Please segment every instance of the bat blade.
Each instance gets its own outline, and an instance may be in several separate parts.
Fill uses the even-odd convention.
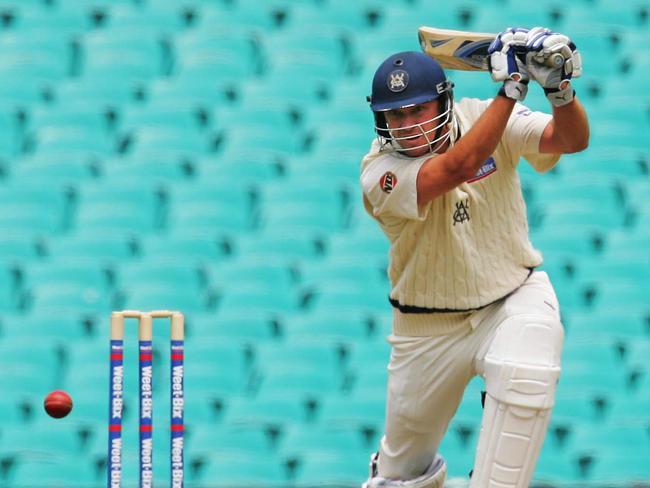
[[[418,35],[421,47],[424,52],[437,60],[444,69],[475,71],[488,71],[487,61],[488,57],[487,49],[497,34],[487,33],[482,33],[436,28],[423,26],[418,29]]]
[[[492,33],[481,33],[437,28],[423,26],[418,29],[418,35],[421,47],[424,52],[437,60],[444,69],[472,71],[488,71],[488,48],[497,35]],[[535,59],[539,62],[553,68],[559,68],[566,61],[560,53],[547,54],[541,53]]]

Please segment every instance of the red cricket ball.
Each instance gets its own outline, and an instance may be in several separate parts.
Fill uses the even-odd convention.
[[[44,404],[45,411],[53,418],[61,418],[66,416],[71,411],[73,404],[72,400],[69,394],[61,390],[56,390],[51,392],[45,397]]]

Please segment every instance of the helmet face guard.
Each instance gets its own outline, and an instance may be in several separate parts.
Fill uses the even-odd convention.
[[[382,146],[391,145],[396,151],[409,151],[427,147],[431,153],[441,148],[450,137],[450,130],[443,135],[443,130],[453,119],[453,84],[447,80],[444,72],[437,62],[427,55],[417,52],[402,52],[389,57],[378,68],[373,79],[372,94],[368,99],[375,118],[375,130]],[[438,99],[439,115],[431,119],[411,126],[395,127],[389,128],[384,113],[390,110],[407,108]],[[400,142],[419,136],[396,137],[396,132],[417,127],[428,142],[415,147],[404,148]],[[427,131],[421,126],[433,122],[437,125]]]

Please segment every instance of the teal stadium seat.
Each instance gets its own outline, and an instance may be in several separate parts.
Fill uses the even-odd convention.
[[[627,426],[635,426],[641,430],[647,429],[650,422],[650,416],[647,409],[649,399],[648,397],[647,388],[644,390],[640,388],[637,396],[623,395],[618,396],[613,400],[609,414],[609,419],[611,424],[617,424]],[[644,376],[647,378],[647,374]]]
[[[228,316],[219,313],[215,314],[211,313],[195,314],[186,319],[186,332],[188,336],[198,340],[202,338],[219,337],[230,341],[251,344],[258,344],[268,341],[275,341],[278,334],[274,319],[266,314],[253,314],[242,311],[238,314],[232,314]]]
[[[239,0],[236,2],[232,2],[230,6],[224,4],[220,5],[214,2],[204,1],[199,4],[196,10],[196,29],[231,30],[244,30],[253,34],[261,32],[266,32],[274,30],[279,24],[278,16],[276,13],[279,9],[275,9],[273,4],[266,4],[262,9],[257,2],[246,0]]]
[[[170,36],[181,32],[188,27],[189,20],[186,11],[187,7],[159,0],[150,0],[139,4],[135,2],[125,2],[115,5],[109,5],[107,12],[108,18],[106,22],[109,28],[137,29],[148,35]]]
[[[192,438],[193,449],[197,457],[209,457],[216,454],[249,456],[253,455],[263,457],[272,453],[272,439],[263,427],[255,427],[205,424],[198,426],[197,433]]]
[[[264,103],[251,104],[243,100],[241,104],[235,107],[217,107],[213,112],[212,117],[219,129],[226,130],[233,127],[242,132],[259,132],[264,129],[270,130],[288,140],[297,147],[301,144],[301,137],[304,137],[298,123],[298,114],[294,113],[289,105],[275,100],[268,100]]]
[[[82,57],[81,71],[85,77],[96,77],[109,75],[138,81],[146,81],[168,73],[171,69],[169,56],[164,50],[161,42],[155,34],[148,36],[139,28],[123,28],[117,27],[87,32],[81,40]]]
[[[280,441],[278,449],[283,457],[289,459],[299,459],[306,453],[313,455],[329,455],[339,453],[346,453],[353,456],[370,449],[375,446],[369,446],[367,439],[363,432],[354,430],[336,428],[326,425],[302,425],[298,424],[291,427],[284,433]]]
[[[57,423],[49,422],[41,416],[41,420],[28,425],[12,426],[3,428],[3,445],[19,460],[23,458],[28,459],[40,456],[45,458],[55,456],[59,452],[79,455],[82,451],[83,447],[82,437],[78,431],[71,426],[69,420]]]
[[[19,45],[14,49],[8,49],[2,52],[2,67],[0,71],[5,77],[11,74],[18,79],[48,81],[53,82],[63,80],[69,73],[69,68],[65,58],[62,59],[54,56],[54,49],[40,50],[25,48]]]
[[[11,170],[11,181],[18,186],[25,186],[30,184],[49,185],[61,188],[70,188],[81,182],[91,182],[99,176],[101,166],[98,160],[85,154],[75,153],[48,153],[40,152],[35,155],[26,156],[16,160]]]
[[[254,486],[263,483],[269,486],[280,486],[287,481],[288,477],[286,467],[282,465],[281,461],[274,456],[253,458],[249,456],[239,457],[235,455],[228,456],[216,455],[205,459],[201,468],[196,475],[196,480],[209,480],[211,486],[218,488],[227,488],[235,486]]]
[[[22,110],[31,105],[42,103],[51,97],[52,89],[51,83],[46,80],[34,79],[27,79],[23,80],[15,79],[8,79],[0,88],[0,106],[10,109],[18,109]]]
[[[151,128],[176,129],[182,131],[195,131],[199,132],[205,128],[207,122],[204,118],[201,107],[197,106],[192,103],[180,103],[177,101],[169,102],[163,99],[149,100],[146,104],[126,107],[121,111],[118,118],[119,122],[119,130],[126,133],[137,130],[144,127]]]
[[[214,185],[210,182],[185,185],[177,185],[170,191],[170,226],[174,227],[178,226],[189,227],[188,222],[193,222],[198,230],[203,226],[208,229],[235,230],[239,231],[251,229],[255,221],[254,212],[254,196],[253,189],[247,185],[241,186],[234,184],[228,185],[216,191]]]
[[[349,72],[349,58],[344,39],[341,34],[335,31],[323,31],[320,23],[308,25],[308,36],[304,26],[295,26],[265,38],[262,45],[265,58],[270,66],[270,71],[277,70],[283,71],[294,62],[304,66],[310,76],[322,75],[337,78]],[[281,53],[278,57],[276,53]]]
[[[43,107],[37,107],[30,111],[27,116],[27,129],[35,131],[44,128],[54,127],[65,128],[76,128],[92,130],[98,133],[104,132],[108,134],[110,127],[110,118],[109,113],[104,109],[79,103],[62,106],[58,105]]]
[[[287,171],[292,179],[296,181],[313,179],[314,175],[317,174],[326,181],[333,185],[345,184],[352,187],[357,185],[359,171],[355,159],[350,158],[347,154],[322,150],[306,155],[292,158],[288,166]]]
[[[52,284],[59,284],[63,285],[70,284],[74,285],[77,284],[101,290],[109,290],[112,284],[112,278],[109,270],[91,261],[83,259],[79,259],[76,263],[69,260],[48,260],[47,262],[35,263],[22,269],[22,274],[23,286],[27,287]]]
[[[193,171],[193,166],[189,161],[170,153],[167,158],[163,153],[145,152],[133,154],[126,157],[112,158],[106,160],[102,170],[101,178],[103,183],[117,185],[125,181],[139,181],[146,180],[163,185],[175,182],[180,182],[191,178]]]
[[[60,36],[70,38],[74,35],[79,34],[93,27],[95,22],[88,11],[82,8],[72,8],[72,5],[61,5],[61,2],[57,2],[57,6],[47,7],[43,1],[32,1],[30,5],[26,5],[26,2],[16,2],[22,7],[16,10],[12,26],[16,31],[36,32],[36,30],[43,31],[48,31],[52,34],[56,33]]]
[[[237,181],[244,185],[275,180],[281,177],[285,171],[285,165],[282,159],[273,154],[264,154],[264,152],[250,151],[243,148],[240,150],[222,151],[217,158],[210,157],[198,159],[195,164],[198,176],[202,180],[220,184],[224,181]]]
[[[231,104],[238,98],[240,85],[236,86],[228,80],[214,80],[210,78],[197,77],[190,75],[185,75],[157,78],[148,83],[146,92],[148,99],[154,103],[161,101],[167,103],[190,103],[200,106],[209,106],[219,104]]]
[[[334,288],[339,285],[357,285],[369,284],[371,287],[375,285],[384,285],[388,282],[383,262],[378,260],[374,261],[369,259],[364,262],[354,261],[347,258],[339,258],[333,256],[329,258],[315,263],[307,263],[299,269],[301,283],[305,286],[314,288],[319,286],[324,287]]]
[[[0,305],[5,309],[15,309],[20,305],[21,281],[21,276],[19,270],[8,265],[0,267]]]
[[[285,341],[273,344],[273,343],[260,344],[254,348],[254,359],[255,365],[262,375],[269,372],[281,372],[322,370],[327,373],[338,375],[343,371],[343,360],[341,352],[335,345],[324,343],[314,340],[306,340],[304,341]]]
[[[54,456],[49,459],[30,459],[19,461],[13,466],[7,480],[2,483],[8,488],[22,488],[26,486],[37,486],[45,488],[56,488],[64,485],[73,488],[84,488],[97,482],[98,478],[93,467],[90,462],[79,462],[78,456],[71,456],[64,455],[56,457]]]
[[[113,234],[92,231],[71,233],[51,239],[45,241],[43,251],[50,258],[54,260],[93,260],[99,265],[103,264],[110,265],[136,258],[139,253],[139,242],[124,231]]]
[[[210,276],[210,280],[213,285],[220,288],[226,289],[234,283],[239,287],[251,286],[254,287],[264,284],[273,284],[278,287],[289,288],[293,286],[296,282],[295,271],[287,260],[281,259],[257,259],[253,256],[244,256],[241,258],[235,258],[209,267],[208,271]]]
[[[146,237],[141,240],[142,253],[154,261],[183,264],[191,264],[203,267],[226,260],[230,257],[231,249],[226,238],[207,232],[203,232],[195,234],[173,234],[162,236],[156,236]]]
[[[603,280],[596,284],[594,288],[594,297],[590,305],[596,310],[605,310],[613,308],[618,308],[627,307],[631,309],[643,310],[647,310],[647,292],[643,287],[639,287],[633,280],[625,279],[618,281],[607,281]]]
[[[370,312],[382,309],[389,306],[388,300],[388,296],[390,289],[387,284],[366,285],[352,284],[351,283],[344,286],[339,286],[335,289],[331,289],[326,286],[321,286],[313,293],[313,297],[309,304],[310,310],[318,310],[335,309],[339,310],[343,313],[347,309],[360,309]]]
[[[8,264],[18,262],[22,263],[36,261],[40,260],[43,256],[44,250],[41,242],[36,238],[27,234],[18,234],[6,233],[0,237],[0,254],[2,257],[2,262]]]
[[[13,401],[11,402],[3,402],[0,406],[0,414],[7,424],[8,425],[20,425],[26,421],[26,416],[23,410],[19,401]]]
[[[193,0],[185,3],[162,0],[4,0],[0,2],[0,73],[0,206],[0,388],[11,396],[0,408],[0,486],[89,488],[105,483],[109,311],[118,308],[179,308],[186,313],[186,485],[191,486],[357,486],[366,478],[368,458],[383,433],[392,319],[385,271],[390,243],[361,206],[358,163],[376,136],[366,101],[375,68],[391,51],[420,49],[416,31],[421,24],[494,33],[510,25],[547,25],[571,35],[584,55],[585,75],[575,83],[592,122],[591,148],[566,158],[551,174],[539,175],[525,162],[518,168],[528,203],[533,244],[540,249],[561,301],[566,332],[562,374],[549,430],[535,476],[537,486],[598,486],[647,481],[650,373],[647,364],[649,323],[647,291],[650,209],[646,203],[650,155],[643,134],[648,125],[647,68],[647,1],[592,0],[563,6],[458,0],[436,10],[424,1],[338,0]],[[482,379],[471,381],[439,450],[448,460],[450,477],[468,479],[480,426]],[[154,342],[155,484],[164,484],[168,474],[169,343],[166,323]],[[137,485],[137,353],[135,320],[128,320],[126,350],[124,485]],[[492,97],[497,89],[487,73],[448,72],[458,96]],[[43,396],[54,388],[70,391],[76,404],[69,417],[53,423],[42,411]],[[531,88],[526,104],[549,111],[542,90]],[[599,62],[604,51],[611,62]]]
[[[49,54],[57,59],[62,69],[61,74],[68,74],[72,72],[73,66],[73,48],[71,43],[72,38],[61,34],[61,32],[50,30],[42,25],[38,28],[34,26],[25,28],[19,25],[7,32],[2,37],[0,43],[3,53],[12,53],[25,55],[29,53],[38,54]],[[27,55],[26,60],[31,59]],[[20,19],[23,14],[18,15]]]
[[[153,283],[149,282],[147,287],[129,285],[124,288],[123,293],[124,297],[122,307],[126,309],[145,310],[152,310],[171,309],[182,310],[186,313],[191,313],[206,312],[214,309],[216,298],[212,292],[207,290],[198,293],[194,290],[189,288],[179,288],[178,284]]]
[[[262,209],[261,226],[264,231],[282,234],[309,233],[322,237],[332,233],[343,231],[346,227],[346,218],[340,209],[332,207],[323,207],[321,203],[313,202],[303,202],[299,204],[300,199],[295,201],[287,201],[273,205],[267,205]]]
[[[136,103],[142,96],[142,87],[140,83],[130,78],[109,78],[98,75],[91,75],[78,78],[70,78],[58,84],[54,90],[53,96],[57,105],[64,106],[74,103],[82,103],[88,106],[95,106],[102,109],[128,103]]]
[[[53,234],[63,231],[66,223],[66,218],[70,211],[70,194],[52,186],[35,184],[31,185],[14,185],[10,183],[0,187],[0,202],[4,210],[0,218],[0,228],[8,234],[12,233],[38,235]]]
[[[126,154],[135,156],[143,154],[162,154],[166,153],[184,157],[195,157],[204,156],[216,150],[217,138],[211,133],[202,133],[194,129],[185,129],[165,127],[142,126],[132,133],[128,134],[124,144]]]
[[[254,426],[270,428],[279,431],[294,425],[308,422],[312,416],[306,399],[291,395],[274,393],[253,398],[248,398],[233,396],[226,402],[226,408],[223,420],[224,425],[241,426]]]
[[[191,266],[186,263],[174,264],[165,260],[151,259],[145,259],[132,263],[126,263],[115,270],[115,286],[124,289],[140,289],[181,287],[187,289],[188,295],[194,294],[200,295],[206,291],[206,276],[198,266]]]
[[[139,184],[104,184],[100,182],[95,185],[87,185],[80,189],[78,196],[78,208],[74,226],[79,231],[88,231],[93,230],[107,233],[111,231],[124,233],[129,232],[137,233],[141,232],[152,231],[161,227],[162,223],[162,197],[158,189],[152,184],[144,188]]]
[[[116,141],[101,128],[97,128],[82,126],[44,126],[32,134],[27,142],[29,151],[38,154],[53,154],[60,153],[100,158],[113,155],[116,151]]]
[[[220,41],[216,38],[211,46],[207,43],[196,51],[192,51],[189,43],[188,51],[184,52],[174,67],[174,74],[181,80],[194,77],[198,78],[211,79],[213,84],[217,82],[231,82],[256,76],[260,69],[256,61],[240,52],[236,52],[230,49],[219,47]],[[226,37],[223,42],[228,42]],[[180,49],[184,48],[181,44]]]
[[[48,342],[36,343],[28,337],[18,337],[4,336],[0,342],[1,363],[4,374],[0,376],[0,386],[7,391],[11,391],[16,399],[28,398],[35,395],[41,397],[56,386],[57,375],[60,370],[62,357],[60,352],[55,345]],[[30,355],[24,354],[29,349]]]
[[[24,309],[36,312],[67,313],[108,313],[118,305],[118,300],[114,293],[105,289],[74,282],[49,282],[31,286]]]
[[[266,369],[262,373],[257,394],[263,396],[282,394],[310,401],[312,401],[322,396],[335,397],[343,390],[344,384],[343,376],[334,372],[320,369],[315,367],[304,368],[300,370],[290,369],[289,364],[278,364]]]
[[[510,6],[506,12],[498,8],[481,8],[476,16],[476,25],[481,26],[481,32],[499,32],[510,26],[520,26],[529,28],[541,25],[563,32],[565,17],[570,17],[570,15],[562,16],[563,12],[556,9],[547,2],[539,2],[541,3]]]
[[[373,233],[359,233],[355,234],[349,233],[342,235],[331,235],[328,244],[329,254],[334,257],[341,259],[363,259],[380,261],[379,260],[387,260],[389,249],[389,241],[380,231],[377,225],[377,232]]]
[[[334,453],[326,455],[312,454],[306,453],[301,457],[296,468],[296,476],[297,486],[304,487],[308,487],[313,486],[318,483],[326,483],[332,486],[356,486],[363,482],[368,477],[368,467],[369,453],[363,452],[357,452],[352,455],[343,453]]]
[[[648,173],[648,166],[643,157],[642,152],[634,148],[605,148],[594,150],[588,148],[585,152],[562,156],[562,163],[560,168],[573,176],[581,175],[588,180],[605,176],[609,179],[611,184],[618,186],[634,182]],[[634,115],[621,109],[620,105],[602,109],[595,113],[594,117],[609,119],[614,119],[618,116],[627,119],[634,119]],[[619,100],[623,107],[636,106],[627,104],[623,100]],[[641,114],[642,109],[638,107]],[[620,189],[616,188],[618,194]]]
[[[387,389],[388,375],[386,369],[388,362],[388,357],[384,362],[376,361],[372,367],[373,362],[366,365],[357,365],[349,367],[351,379],[351,388],[354,394],[359,397],[366,396],[369,398],[384,397]],[[364,369],[371,367],[375,369]],[[374,347],[377,348],[376,344]]]
[[[207,25],[203,28],[194,29],[178,37],[175,44],[176,54],[180,62],[178,67],[181,71],[195,65],[200,66],[202,62],[206,63],[212,59],[224,68],[224,72],[219,77],[232,77],[239,74],[246,76],[257,73],[262,69],[262,58],[257,37],[246,31],[231,28],[223,29],[215,29],[214,25]],[[205,69],[211,69],[206,66]],[[234,66],[235,70],[231,71]]]
[[[307,232],[298,234],[290,235],[269,228],[263,231],[239,236],[235,245],[235,251],[238,255],[253,259],[284,259],[288,262],[299,260],[315,260],[321,258],[324,253],[324,245],[322,241],[316,234]]]
[[[605,481],[609,482],[622,479],[646,479],[650,473],[650,468],[647,463],[647,459],[650,452],[650,441],[647,434],[644,430],[634,426],[606,425],[596,427],[582,428],[576,431],[574,441],[574,452],[576,457],[585,459],[589,461],[584,472],[585,478],[592,480]],[[618,459],[619,463],[609,462],[608,458]]]
[[[289,9],[287,19],[287,28],[305,34],[306,31],[316,28],[323,33],[342,36],[348,39],[361,32],[367,31],[371,27],[368,15],[368,2],[361,2],[355,3],[331,0],[319,5],[302,4],[298,2]]]
[[[322,396],[319,406],[318,413],[318,425],[327,426],[338,429],[347,429],[360,432],[367,431],[373,431],[375,432],[383,430],[385,410],[385,398],[380,396],[355,396],[349,397],[341,395]]]
[[[564,321],[567,328],[567,336],[579,343],[598,342],[607,342],[616,347],[622,347],[624,352],[628,346],[635,341],[650,335],[650,328],[648,324],[647,312],[621,305],[621,307],[604,310],[571,313]]]
[[[353,313],[343,316],[337,313],[324,313],[310,314],[302,313],[287,317],[283,317],[279,324],[283,335],[289,342],[302,341],[314,339],[324,343],[328,342],[338,344],[359,343],[368,340],[373,332],[372,327],[372,320],[368,315],[361,313]]]

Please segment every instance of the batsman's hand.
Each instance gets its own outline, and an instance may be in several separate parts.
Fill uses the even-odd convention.
[[[497,35],[488,49],[488,68],[494,81],[504,81],[503,87],[498,94],[520,101],[524,99],[528,90],[529,75],[526,62],[528,34],[528,29],[510,27]]]
[[[582,65],[581,56],[575,45],[568,36],[553,32],[546,28],[536,27],[528,32],[526,61],[526,66],[530,76],[542,86],[547,97],[553,106],[561,106],[570,103],[573,99],[575,94],[571,83],[572,78],[579,77],[582,73]],[[559,60],[558,64],[550,63],[549,60]]]

